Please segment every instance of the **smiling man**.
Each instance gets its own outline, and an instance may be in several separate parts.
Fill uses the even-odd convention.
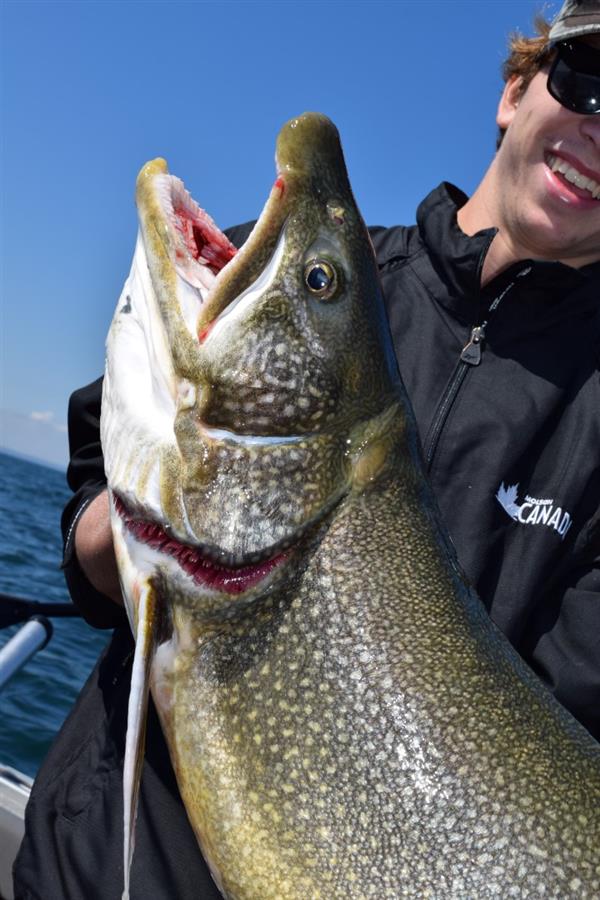
[[[416,229],[374,229],[373,234],[399,366],[415,411],[429,476],[462,565],[496,623],[563,704],[600,740],[600,69],[600,1],[566,2],[552,28],[540,20],[537,38],[513,37],[503,71],[505,85],[497,111],[498,149],[480,185],[469,199],[447,183],[431,193],[418,209]]]
[[[435,189],[418,208],[416,227],[371,228],[399,366],[416,414],[426,467],[462,565],[495,622],[561,703],[599,739],[600,733],[600,0],[567,1],[551,29],[541,22],[537,38],[514,37],[504,71],[506,85],[497,111],[500,145],[484,178],[470,199],[447,183]],[[27,833],[15,871],[15,898],[54,900],[91,896],[103,900],[117,896],[121,885],[121,774],[132,641],[119,596],[99,436],[100,380],[73,395],[69,415],[72,456],[68,477],[75,494],[64,513],[65,569],[72,596],[92,625],[116,628],[111,645],[92,676],[39,773],[27,814]],[[150,714],[131,896],[175,897],[185,900],[217,896],[183,810],[155,713]],[[235,244],[243,243],[251,228],[243,226],[227,233]]]
[[[458,213],[458,223],[468,235],[495,225],[498,231],[484,262],[482,281],[487,282],[515,260],[526,258],[561,261],[577,268],[596,261],[600,255],[600,68],[600,35],[582,31],[574,24],[575,31],[557,27],[550,33],[550,38],[566,33],[576,37],[558,43],[555,50],[543,39],[536,55],[535,46],[523,47],[518,39],[506,66],[507,81],[497,113],[497,122],[503,134],[499,150],[477,190]],[[597,2],[578,5],[588,8],[590,16],[598,15]],[[538,68],[529,80],[526,75],[536,63]],[[548,72],[548,65],[553,53],[555,58]]]

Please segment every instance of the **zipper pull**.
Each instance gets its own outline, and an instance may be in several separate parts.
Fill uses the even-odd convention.
[[[475,366],[480,364],[482,352],[482,345],[485,335],[485,324],[473,327],[469,341],[462,350],[460,360],[468,365]]]

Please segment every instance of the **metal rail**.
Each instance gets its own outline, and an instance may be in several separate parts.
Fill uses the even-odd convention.
[[[45,616],[33,616],[0,650],[0,691],[11,677],[25,665],[33,655],[46,646],[53,633],[53,626]]]
[[[26,621],[35,615],[53,618],[62,617],[73,617],[80,616],[78,609],[71,603],[59,603],[41,602],[0,592],[0,629]]]

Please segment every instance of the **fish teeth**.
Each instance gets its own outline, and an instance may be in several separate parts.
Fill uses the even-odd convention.
[[[594,199],[600,198],[600,183],[584,175],[564,159],[551,155],[548,158],[548,164],[552,171],[561,173],[569,182],[574,184],[578,187],[589,191]]]

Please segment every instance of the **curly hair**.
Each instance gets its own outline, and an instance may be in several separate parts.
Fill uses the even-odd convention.
[[[539,15],[534,18],[534,25],[536,36],[528,38],[516,32],[509,36],[509,54],[501,69],[503,80],[507,82],[513,77],[521,78],[520,94],[522,95],[537,72],[548,67],[556,52],[548,40],[551,25],[543,16]],[[495,148],[499,148],[506,130],[500,127]]]

